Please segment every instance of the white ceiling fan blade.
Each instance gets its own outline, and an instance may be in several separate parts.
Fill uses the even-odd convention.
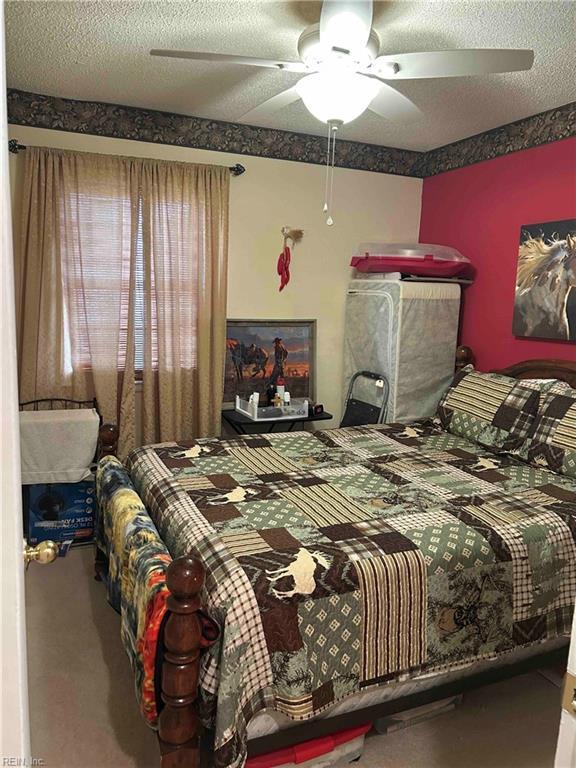
[[[226,54],[177,50],[172,50],[152,49],[149,54],[154,56],[205,61],[219,63],[225,63],[270,68],[298,72],[304,72],[308,70],[303,63],[299,62],[286,61],[277,59],[267,59]]]
[[[408,98],[386,83],[381,83],[381,87],[379,91],[368,107],[369,109],[382,117],[392,120],[401,120],[405,121],[412,120],[419,118],[422,114],[418,107]]]
[[[368,41],[372,25],[373,5],[372,0],[324,0],[321,12],[319,32],[321,45],[326,48],[330,49],[335,47],[349,51],[363,48]]]
[[[462,50],[410,53],[379,56],[370,68],[381,77],[388,79],[409,79],[455,77],[528,70],[533,66],[534,54],[533,50],[519,49],[470,49]],[[398,67],[396,72],[394,65]]]
[[[261,119],[269,117],[281,109],[300,99],[300,97],[295,86],[290,88],[277,94],[241,116],[239,119],[243,122],[256,122]]]

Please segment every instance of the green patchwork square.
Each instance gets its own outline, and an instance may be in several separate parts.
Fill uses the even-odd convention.
[[[380,456],[393,454],[398,452],[399,446],[397,442],[393,441],[388,442],[381,439],[375,439],[363,435],[352,441],[353,449],[359,449],[363,451],[362,458],[364,459],[375,458]],[[403,454],[409,452],[407,449]],[[412,450],[416,450],[414,447]]]
[[[576,479],[576,451],[566,451],[564,455],[563,466],[563,474]]]
[[[295,434],[289,433],[280,433],[276,435],[272,434],[267,436],[275,450],[285,456],[292,458],[311,454],[325,450],[326,446],[312,434],[308,433],[299,433]]]
[[[493,483],[510,493],[521,492],[531,489],[550,484],[559,485],[564,485],[565,481],[562,477],[545,469],[539,468],[535,466],[519,462],[514,462],[507,467],[499,468],[498,473],[505,476],[509,479]]]
[[[304,644],[312,684],[315,689],[335,675],[357,679],[360,672],[360,637],[358,629],[362,622],[362,607],[360,590],[318,599],[309,599],[298,604],[298,624],[300,635]]]
[[[246,526],[253,529],[288,528],[299,526],[309,526],[309,520],[292,504],[284,498],[238,503],[234,505],[242,515]]]
[[[340,476],[330,479],[330,484],[336,486],[348,496],[356,501],[376,499],[377,498],[395,495],[397,493],[398,487],[389,480],[375,472],[367,471],[361,474],[361,473],[345,476]]]
[[[418,480],[436,488],[449,492],[443,494],[444,498],[458,496],[469,496],[486,490],[486,483],[473,475],[466,475],[458,471],[451,471],[447,466],[442,469],[437,469],[423,470],[418,473]]]
[[[346,449],[324,446],[324,450],[312,452],[298,456],[292,456],[290,460],[304,470],[308,469],[313,470],[334,467],[341,467],[358,462],[358,456],[354,453]]]
[[[513,647],[513,599],[512,595],[513,571],[512,562],[490,564],[484,567],[454,570],[429,576],[428,608],[428,661],[431,665],[454,662],[454,658],[471,659],[482,654],[494,654]]]
[[[474,529],[455,519],[449,523],[435,525],[404,530],[403,534],[417,545],[424,557],[429,574],[438,574],[470,568],[475,568],[496,562],[496,557],[490,545],[485,538]]]
[[[225,474],[242,476],[246,476],[246,467],[232,455],[225,454],[210,456],[201,456],[195,460],[195,465],[200,471],[200,475]]]
[[[474,443],[464,437],[447,432],[442,432],[441,434],[426,436],[421,438],[422,444],[420,448],[420,452],[428,455],[440,451],[459,449],[476,453],[478,452],[478,446]]]
[[[450,430],[459,436],[464,438],[469,441],[474,443],[478,442],[479,438],[485,433],[488,426],[486,422],[466,413],[459,411],[454,411],[450,424]]]

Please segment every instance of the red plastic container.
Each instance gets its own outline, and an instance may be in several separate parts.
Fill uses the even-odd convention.
[[[248,759],[246,763],[246,768],[276,768],[280,766],[293,764],[297,765],[328,754],[340,746],[366,734],[373,727],[371,722],[355,728],[346,730],[324,737],[307,741],[290,747]]]
[[[382,273],[397,272],[426,277],[448,278],[461,275],[471,270],[470,260],[451,247],[431,244],[394,244],[364,243],[359,246],[359,253],[352,258],[351,265],[360,272]]]

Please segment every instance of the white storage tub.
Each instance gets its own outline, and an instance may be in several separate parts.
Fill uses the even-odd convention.
[[[296,399],[292,400],[290,405],[284,405],[279,407],[273,406],[266,406],[260,407],[257,403],[248,401],[241,398],[237,395],[235,399],[235,410],[240,413],[255,421],[269,421],[292,420],[308,417],[309,402],[307,399],[301,400]]]

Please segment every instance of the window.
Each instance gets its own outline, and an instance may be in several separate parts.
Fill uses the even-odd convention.
[[[146,292],[146,272],[144,256],[142,201],[139,201],[132,232],[132,213],[130,200],[116,196],[79,194],[66,202],[68,206],[75,206],[78,219],[82,224],[64,245],[70,252],[62,262],[63,302],[63,365],[65,373],[70,374],[74,367],[88,369],[98,364],[98,356],[94,349],[112,343],[117,349],[117,367],[119,371],[125,371],[128,346],[129,317],[132,313],[134,328],[134,366],[137,379],[141,379],[144,366],[146,346],[148,342],[152,370],[158,368],[158,339],[155,277],[153,269],[149,270],[150,289]],[[134,288],[131,293],[131,274]]]

